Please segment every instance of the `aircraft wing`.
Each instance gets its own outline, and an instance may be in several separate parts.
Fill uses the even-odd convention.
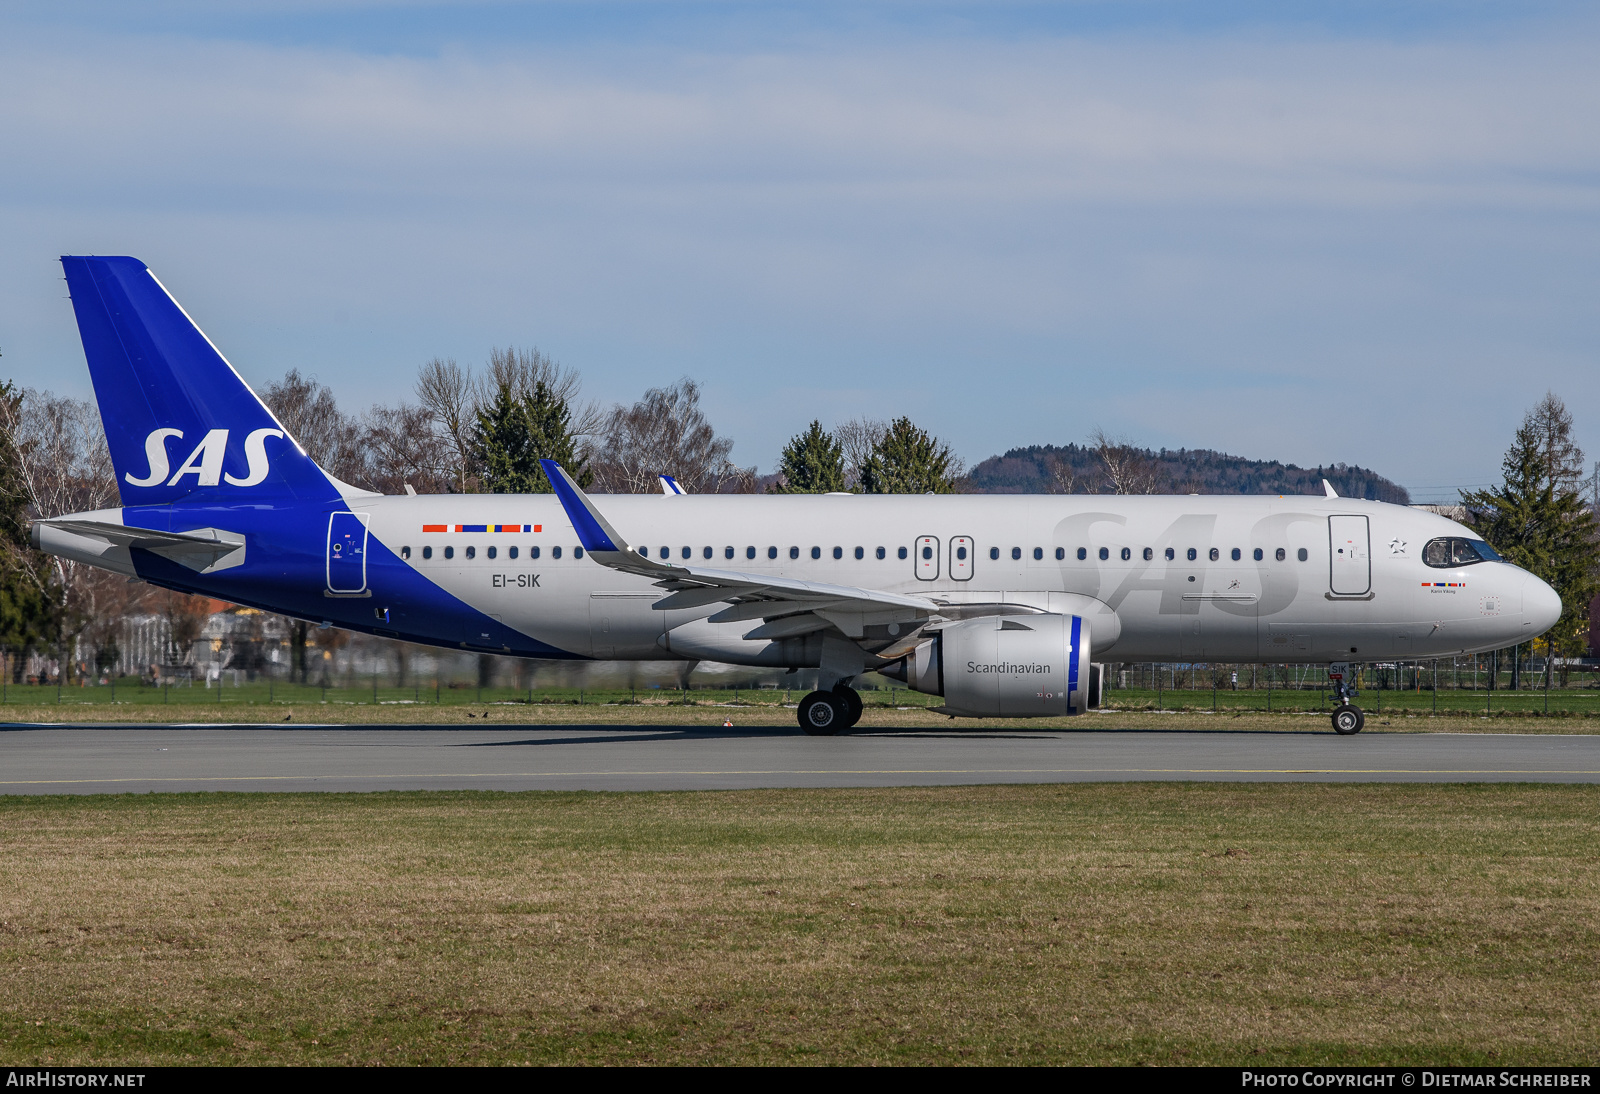
[[[649,578],[671,593],[653,606],[661,610],[689,608],[730,601],[732,606],[709,617],[710,623],[762,618],[769,621],[745,637],[783,637],[835,625],[850,637],[860,637],[864,625],[925,619],[942,612],[941,604],[931,599],[863,588],[797,580],[769,575],[654,561],[629,545],[557,462],[542,459],[543,466],[586,551],[597,563],[619,571]],[[808,613],[808,617],[786,621],[782,617]]]

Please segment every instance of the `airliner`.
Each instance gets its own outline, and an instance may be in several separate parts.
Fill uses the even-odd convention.
[[[343,483],[315,463],[143,263],[131,257],[64,257],[62,261],[124,506],[34,520],[30,536],[38,549],[164,587],[369,634],[454,649],[542,659],[687,660],[816,671],[819,686],[798,703],[798,724],[808,735],[833,736],[858,722],[863,704],[852,682],[873,671],[942,699],[953,717],[1063,717],[1099,706],[1099,666],[1108,661],[1325,663],[1336,699],[1332,728],[1345,735],[1363,728],[1349,669],[1364,662],[1471,654],[1529,641],[1556,623],[1562,604],[1551,586],[1500,557],[1469,528],[1424,510],[1325,494],[1321,496],[888,495],[691,495],[665,475],[661,495],[587,495],[558,463],[544,461],[552,494],[382,495]]]

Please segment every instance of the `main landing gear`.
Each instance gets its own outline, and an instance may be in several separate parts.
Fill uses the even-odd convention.
[[[855,690],[841,683],[829,691],[818,690],[808,694],[801,701],[798,708],[798,721],[805,734],[816,736],[832,736],[852,727],[861,719],[863,702]]]

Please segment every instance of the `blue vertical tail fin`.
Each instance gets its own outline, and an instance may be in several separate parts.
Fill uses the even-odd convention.
[[[62,257],[62,261],[124,505],[168,504],[183,499],[237,502],[284,497],[317,502],[338,496],[333,482],[307,455],[142,262],[131,257]]]

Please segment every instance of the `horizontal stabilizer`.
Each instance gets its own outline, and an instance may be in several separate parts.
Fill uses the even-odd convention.
[[[33,521],[33,541],[38,545],[42,529],[49,529],[126,548],[146,550],[201,573],[210,573],[239,566],[245,561],[246,539],[240,534],[213,528],[207,528],[177,533],[138,528],[107,521],[68,517]]]

